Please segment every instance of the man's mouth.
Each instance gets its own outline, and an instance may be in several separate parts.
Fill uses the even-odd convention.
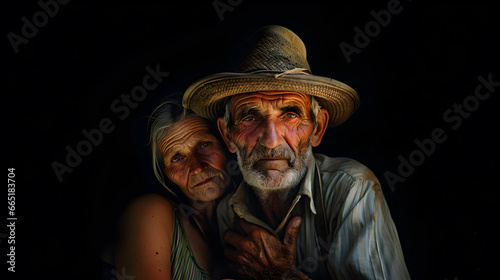
[[[276,170],[281,171],[286,169],[290,167],[288,159],[282,158],[263,158],[258,161],[254,164],[254,168],[261,170]]]

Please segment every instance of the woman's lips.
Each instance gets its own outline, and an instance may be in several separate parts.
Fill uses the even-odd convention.
[[[210,182],[214,179],[214,177],[211,177],[207,178],[199,182],[195,185],[192,187],[194,188],[204,185]]]

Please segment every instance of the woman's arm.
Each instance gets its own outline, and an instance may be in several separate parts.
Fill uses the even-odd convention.
[[[126,271],[126,275],[135,276],[135,280],[149,279],[154,280],[162,280],[171,279],[170,256],[172,241],[174,222],[174,215],[171,203],[161,196],[154,194],[150,194],[138,198],[129,206],[122,218],[120,229],[120,238],[115,251],[115,263],[117,272],[121,274]]]

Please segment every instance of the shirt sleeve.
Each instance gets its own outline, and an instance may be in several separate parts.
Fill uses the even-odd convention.
[[[395,279],[399,280],[410,279],[405,263],[397,231],[378,181],[369,170],[370,179],[362,179],[345,174],[337,175],[330,181],[333,192],[327,193],[327,199],[335,197],[338,207],[332,206],[336,203],[330,203],[326,213],[333,213],[330,220],[331,232],[331,242],[328,267],[329,272],[333,279]]]

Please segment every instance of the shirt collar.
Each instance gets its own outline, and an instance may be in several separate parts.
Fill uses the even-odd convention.
[[[317,176],[316,167],[316,161],[314,157],[315,156],[311,156],[311,161],[310,159],[308,170],[302,182],[299,190],[298,195],[305,195],[309,197],[311,211],[315,214],[317,213],[316,210],[312,191],[313,193],[314,183],[318,180],[315,180],[315,176]],[[321,178],[316,178],[319,179]]]

